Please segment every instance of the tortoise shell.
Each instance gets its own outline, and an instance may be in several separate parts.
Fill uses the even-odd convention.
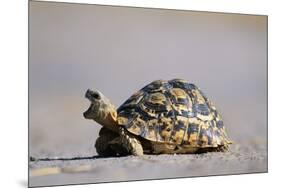
[[[159,143],[165,143],[179,145],[189,145],[193,147],[203,148],[206,147],[216,147],[222,145],[226,145],[230,142],[227,137],[224,125],[221,117],[213,104],[202,92],[197,86],[181,79],[174,79],[169,81],[157,80],[149,84],[134,94],[118,108],[118,124],[122,126],[131,133],[139,136],[147,140]]]

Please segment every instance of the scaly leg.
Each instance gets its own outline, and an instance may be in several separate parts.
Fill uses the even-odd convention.
[[[95,143],[95,147],[97,152],[100,156],[116,156],[117,154],[110,146],[109,142],[120,136],[116,133],[103,127],[102,127],[99,133],[99,137],[97,139]]]
[[[119,131],[120,136],[121,140],[121,142],[124,148],[131,154],[136,156],[140,156],[143,155],[143,148],[139,140],[129,133],[127,132],[125,132],[124,128],[120,128]]]

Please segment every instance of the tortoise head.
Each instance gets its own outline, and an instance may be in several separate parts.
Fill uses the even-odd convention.
[[[111,129],[110,127],[114,127],[114,125],[116,125],[117,118],[117,114],[116,109],[114,106],[100,91],[96,90],[93,91],[89,89],[86,92],[85,96],[91,103],[89,107],[83,114],[86,119],[92,119],[99,123],[100,124],[107,127]]]

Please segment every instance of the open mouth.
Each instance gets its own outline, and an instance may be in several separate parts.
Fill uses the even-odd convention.
[[[83,115],[85,118],[89,117],[89,115],[92,109],[93,105],[92,103],[87,110],[83,113]]]
[[[89,117],[91,111],[93,106],[92,102],[91,104],[87,110],[83,113],[83,115],[85,118]],[[85,95],[85,99],[86,97],[91,103],[89,92],[89,91],[88,89]]]

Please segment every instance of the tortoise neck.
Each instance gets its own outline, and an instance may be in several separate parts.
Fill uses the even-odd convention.
[[[115,108],[112,104],[110,104],[105,108],[102,109],[104,110],[100,110],[98,114],[94,119],[97,122],[101,125],[115,132],[118,132],[117,113],[116,109]]]

